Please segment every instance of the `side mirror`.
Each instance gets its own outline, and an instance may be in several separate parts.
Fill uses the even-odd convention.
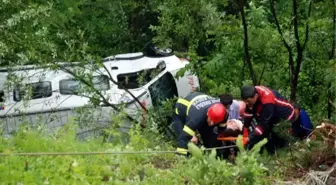
[[[166,69],[166,64],[163,60],[159,62],[156,67],[160,72]]]

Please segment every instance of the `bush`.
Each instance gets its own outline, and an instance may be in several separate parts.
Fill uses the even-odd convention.
[[[242,137],[238,136],[237,145],[239,149],[239,153],[234,164],[216,158],[216,153],[213,149],[210,154],[206,154],[204,155],[198,147],[191,143],[189,144],[189,148],[193,156],[191,160],[183,167],[183,171],[181,171],[181,174],[186,174],[189,184],[254,184],[269,184],[269,180],[266,178],[267,174],[267,170],[262,163],[258,162],[259,152],[261,148],[267,141],[266,139],[258,143],[252,150],[248,151],[245,150],[241,141]]]
[[[98,155],[85,155],[25,156],[2,156],[0,159],[0,181],[5,184],[28,184],[32,183],[39,184],[102,184],[106,183],[129,184],[181,184],[185,183],[190,184],[232,184],[232,182],[239,184],[267,184],[266,174],[267,170],[263,165],[257,161],[258,157],[258,151],[265,140],[257,145],[253,150],[249,151],[244,150],[240,141],[239,148],[240,152],[235,164],[220,160],[215,157],[214,151],[210,154],[202,154],[201,150],[195,146],[191,146],[193,156],[189,159],[175,155],[174,153],[156,154],[140,154]],[[117,143],[102,143],[102,138],[93,139],[85,142],[77,140],[75,136],[76,126],[71,122],[64,127],[52,135],[45,135],[41,132],[34,130],[28,130],[22,129],[9,139],[1,138],[0,145],[0,149],[1,153],[24,152],[110,152],[116,151],[131,152],[143,152],[157,150],[162,151],[166,150],[171,151],[175,150],[172,146],[166,143],[162,143],[162,138],[152,132],[146,131],[141,131],[139,125],[131,129],[130,134],[129,144]]]

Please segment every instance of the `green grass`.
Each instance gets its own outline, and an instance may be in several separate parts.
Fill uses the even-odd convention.
[[[217,159],[212,155],[200,155],[188,159],[174,154],[138,154],[104,155],[52,156],[4,156],[0,157],[0,184],[122,184],[220,184],[267,184],[276,179],[282,179],[287,175],[288,169],[295,169],[296,165],[292,162],[295,161],[300,165],[305,166],[299,159],[302,158],[300,150],[297,150],[294,157],[289,154],[288,149],[278,150],[277,156],[259,155],[258,150],[261,146],[258,146],[256,151],[246,151],[240,146],[241,151],[234,164],[226,161]],[[52,134],[46,135],[43,131],[22,129],[10,138],[0,138],[0,152],[4,153],[25,152],[96,152],[129,151],[176,150],[169,142],[163,142],[163,137],[148,130],[141,131],[140,127],[136,127],[130,131],[129,138],[129,142],[125,143],[120,137],[126,137],[123,135],[117,135],[114,142],[103,142],[103,137],[84,141],[78,141],[75,136],[76,126],[71,120],[66,126]],[[200,153],[199,148],[191,146],[194,153]],[[297,147],[305,148],[302,145]]]

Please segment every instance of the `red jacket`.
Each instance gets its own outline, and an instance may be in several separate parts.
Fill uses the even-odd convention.
[[[276,124],[282,119],[289,120],[287,121],[294,122],[295,120],[295,110],[294,106],[290,103],[276,91],[268,88],[264,86],[255,86],[256,90],[257,90],[258,98],[255,104],[251,107],[246,107],[244,115],[244,125],[248,127],[253,118],[255,118],[257,122],[257,125],[254,131],[256,135],[262,135],[265,131],[269,129],[270,124]]]

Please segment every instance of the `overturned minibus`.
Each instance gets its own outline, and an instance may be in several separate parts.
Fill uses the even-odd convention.
[[[110,123],[113,118],[113,109],[102,102],[100,108],[86,108],[90,103],[90,97],[84,95],[86,93],[79,94],[78,91],[82,86],[81,82],[70,73],[65,70],[58,69],[54,70],[32,65],[27,66],[18,66],[10,68],[0,68],[0,102],[1,106],[0,115],[1,124],[5,135],[9,135],[16,131],[21,123],[27,123],[33,126],[41,125],[49,130],[52,130],[62,126],[68,122],[69,117],[75,117],[78,122],[82,124],[78,132],[78,137],[94,136],[105,126]],[[115,55],[103,59],[103,66],[98,70],[92,72],[92,81],[95,89],[101,93],[110,105],[124,105],[125,111],[136,119],[138,118],[137,113],[141,107],[138,102],[147,107],[158,105],[160,101],[169,98],[184,96],[191,92],[196,90],[199,86],[199,81],[197,76],[186,71],[182,77],[175,77],[176,73],[181,69],[185,68],[189,61],[178,57],[172,54],[163,56],[148,56],[141,52],[137,53],[132,53]],[[15,74],[20,81],[19,86],[8,85],[13,79],[9,80],[9,74]],[[30,99],[25,100],[25,96],[29,92],[21,87],[29,86]],[[68,63],[63,63],[59,66],[69,69],[74,67]],[[128,129],[130,125],[126,123],[120,129]],[[139,101],[136,101],[125,89],[132,93]],[[113,83],[111,78],[118,83]],[[155,71],[154,76],[151,72]],[[142,79],[140,83],[139,78]]]

